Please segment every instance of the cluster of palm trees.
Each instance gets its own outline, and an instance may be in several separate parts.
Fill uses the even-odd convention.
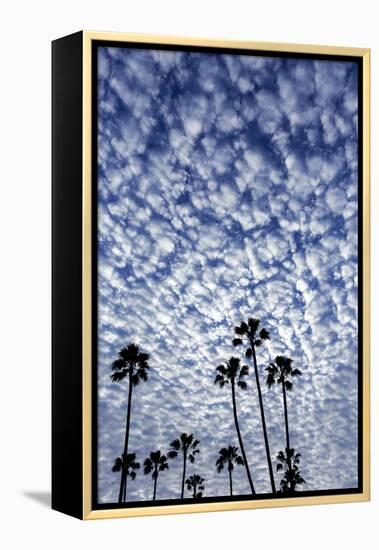
[[[112,371],[111,378],[113,382],[119,383],[128,378],[128,394],[124,448],[121,457],[116,458],[111,471],[120,473],[120,481],[118,503],[126,502],[126,495],[128,479],[135,480],[141,464],[136,461],[136,452],[129,453],[130,423],[133,389],[141,383],[147,381],[150,367],[148,363],[149,355],[141,351],[138,345],[131,343],[126,348],[122,348],[118,354],[118,358],[112,363]],[[148,457],[144,460],[143,469],[145,475],[151,474],[153,481],[153,500],[156,500],[158,478],[160,473],[169,469],[168,459],[174,459],[181,455],[183,459],[183,465],[181,487],[181,499],[184,499],[184,487],[193,492],[194,498],[201,498],[204,488],[204,479],[197,475],[192,475],[186,479],[187,461],[194,464],[196,455],[200,452],[199,447],[200,441],[191,434],[182,433],[179,438],[173,440],[170,444],[170,448],[166,456],[161,450],[152,451]]]
[[[287,391],[292,391],[294,379],[302,374],[300,370],[292,367],[293,362],[291,358],[282,356],[277,356],[274,361],[269,363],[266,369],[266,383],[269,389],[276,383],[282,387],[286,445],[284,451],[279,451],[277,458],[277,472],[284,472],[280,484],[280,492],[294,493],[297,486],[305,483],[299,470],[300,458],[300,453],[296,453],[290,444],[287,399]],[[270,482],[273,495],[277,493],[274,476],[267,431],[263,399],[257,360],[257,349],[270,339],[270,333],[264,328],[260,328],[260,320],[250,317],[247,322],[242,322],[234,328],[235,337],[232,342],[234,347],[245,346],[245,359],[253,360],[254,376],[258,397],[263,436]],[[215,384],[222,387],[228,384],[231,388],[231,393],[234,419],[237,436],[242,455],[242,460],[238,462],[244,464],[252,495],[256,493],[245,451],[238,419],[236,399],[236,389],[246,390],[248,386],[246,380],[249,375],[249,367],[241,364],[240,358],[232,356],[225,364],[217,366],[216,371]],[[230,478],[231,492],[232,484]]]
[[[122,503],[126,501],[128,479],[135,480],[140,466],[135,453],[129,451],[130,424],[133,390],[139,383],[148,381],[149,365],[149,355],[141,351],[138,345],[132,343],[119,351],[118,357],[112,364],[111,381],[118,383],[128,379],[128,394],[124,445],[122,455],[115,460],[111,471],[120,473],[119,497],[117,502]],[[239,447],[230,444],[220,449],[215,465],[217,471],[220,475],[224,468],[228,471],[230,496],[233,496],[233,481],[232,476],[235,466],[241,466],[245,468],[251,494],[256,494],[253,480],[247,458],[238,419],[236,392],[246,390],[248,386],[249,365],[241,365],[240,358],[232,356],[225,363],[217,367],[214,383],[220,387],[229,386],[231,391],[233,416]],[[292,367],[292,359],[279,355],[266,368],[266,384],[270,388],[277,383],[282,387],[285,433],[285,450],[278,453],[276,470],[283,474],[280,484],[280,492],[291,493],[295,492],[297,487],[305,482],[299,469],[301,455],[290,446],[290,434],[288,418],[287,391],[292,391],[294,379],[302,374],[300,370]],[[169,460],[174,460],[180,457],[182,462],[180,499],[184,499],[185,487],[191,494],[192,498],[199,499],[204,495],[205,479],[200,475],[194,473],[187,477],[187,463],[193,464],[200,450],[200,441],[192,434],[182,433],[179,437],[173,440],[166,451],[158,450],[151,452],[142,465],[145,476],[151,474],[153,482],[152,500],[156,500],[159,474],[169,469]],[[234,347],[245,346],[245,358],[252,361],[255,383],[258,395],[259,408],[269,477],[272,493],[277,494],[270,451],[257,359],[257,350],[270,336],[266,328],[260,328],[260,321],[250,317],[247,322],[242,322],[234,330],[236,336],[232,342]]]

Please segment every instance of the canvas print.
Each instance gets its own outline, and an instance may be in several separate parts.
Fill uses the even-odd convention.
[[[360,60],[325,56],[103,43],[95,47],[95,122],[97,222],[96,279],[97,325],[94,388],[96,403],[94,489],[95,507],[140,506],[359,492],[361,488],[360,225],[361,168],[360,91]]]

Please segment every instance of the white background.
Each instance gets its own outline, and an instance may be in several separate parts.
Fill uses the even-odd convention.
[[[377,547],[378,497],[378,442],[375,434],[378,429],[378,379],[375,360],[372,366],[372,421],[373,425],[372,468],[372,503],[365,503],[295,508],[84,522],[51,511],[48,506],[50,477],[50,40],[83,29],[186,35],[239,39],[358,46],[372,48],[372,171],[373,259],[372,281],[378,280],[378,219],[377,162],[378,140],[378,34],[374,1],[322,0],[311,2],[304,0],[257,1],[165,0],[66,0],[58,2],[45,0],[15,1],[2,4],[0,109],[1,173],[0,216],[1,260],[0,281],[1,343],[0,438],[0,499],[1,515],[0,542],[3,548],[78,548],[82,545],[91,548],[124,547],[164,549],[215,548],[278,548],[285,550],[301,544],[308,549],[341,547],[346,550],[358,547],[368,549]],[[373,284],[372,299],[373,340],[372,357],[378,356],[378,293],[377,284]]]

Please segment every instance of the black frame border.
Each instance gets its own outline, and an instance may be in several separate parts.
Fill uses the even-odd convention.
[[[358,56],[293,52],[224,47],[183,45],[95,39],[91,41],[91,54],[92,62],[91,85],[92,108],[91,117],[92,148],[91,155],[91,195],[92,199],[91,210],[92,296],[92,324],[91,329],[92,367],[92,383],[91,392],[92,400],[91,455],[92,460],[91,503],[93,511],[99,510],[145,508],[153,508],[159,506],[173,506],[189,504],[249,501],[281,500],[290,498],[299,501],[306,497],[333,496],[363,493],[363,283],[364,279],[363,266],[363,116],[363,58]],[[358,67],[358,425],[357,429],[358,441],[358,487],[354,488],[308,491],[303,491],[294,497],[279,493],[275,494],[243,495],[215,497],[203,497],[200,502],[192,499],[177,499],[150,501],[134,501],[123,503],[98,503],[98,392],[98,277],[98,203],[97,199],[98,183],[98,88],[98,50],[101,47],[174,51],[183,51],[199,53],[297,59],[356,63]]]

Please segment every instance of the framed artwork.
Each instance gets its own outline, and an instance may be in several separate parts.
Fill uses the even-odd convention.
[[[53,41],[53,508],[83,519],[361,501],[369,500],[369,53],[367,49],[210,40],[93,32],[81,32]]]

